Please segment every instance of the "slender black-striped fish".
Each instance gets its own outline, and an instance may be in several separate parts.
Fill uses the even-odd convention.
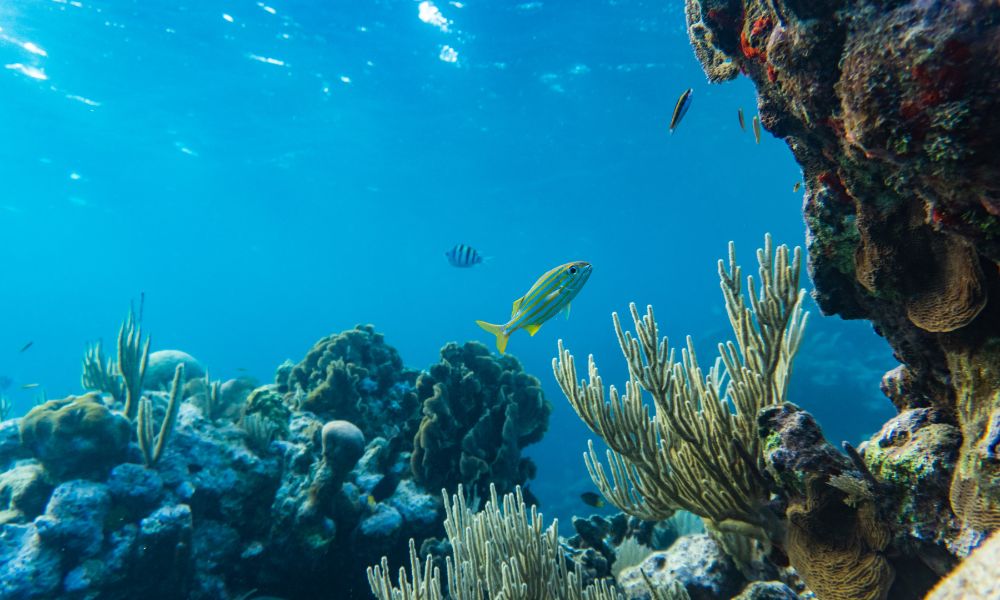
[[[793,193],[795,193],[799,191],[801,187],[801,182],[799,181],[800,182],[796,182],[793,187]]]
[[[752,122],[753,131],[756,144],[759,144],[761,139],[761,131],[759,117],[754,115]]]
[[[26,351],[33,345],[33,341],[29,341],[21,348],[19,352],[22,353]]]
[[[452,266],[462,268],[472,267],[477,264],[484,262],[485,258],[478,251],[473,248],[463,244],[458,244],[444,254]]]
[[[743,111],[741,106],[739,109],[738,107],[738,120],[742,131],[746,131],[745,121]]]
[[[673,133],[673,132],[685,115],[689,108],[691,103],[693,89],[689,88],[683,92],[677,101],[672,116],[669,127],[670,132]]]

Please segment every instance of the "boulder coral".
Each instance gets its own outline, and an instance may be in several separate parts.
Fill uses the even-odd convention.
[[[359,325],[355,329],[328,336],[320,340],[311,348],[302,361],[287,369],[279,369],[276,381],[277,391],[288,396],[298,409],[312,412],[323,419],[344,419],[353,422],[369,437],[394,437],[399,431],[414,426],[419,413],[419,406],[412,388],[417,373],[405,368],[396,349],[385,343],[384,337],[370,325]]]
[[[43,464],[47,472],[56,480],[84,477],[102,478],[115,465],[124,460],[132,429],[128,420],[121,415],[110,410],[101,402],[98,394],[89,394],[82,396],[70,396],[64,399],[49,401],[32,409],[20,422],[21,445]]]
[[[462,344],[448,343],[441,351],[441,361],[420,376],[415,387],[423,406],[423,417],[413,441],[411,468],[416,481],[431,489],[442,488],[452,489],[463,483],[469,491],[485,497],[492,482],[503,494],[534,477],[536,467],[529,458],[521,456],[521,448],[540,440],[547,428],[552,407],[542,392],[540,380],[524,372],[517,359],[510,355],[496,356],[485,346],[477,342]]]

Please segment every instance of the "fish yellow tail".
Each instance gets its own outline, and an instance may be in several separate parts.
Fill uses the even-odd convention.
[[[482,328],[488,332],[496,336],[496,342],[498,351],[503,355],[509,338],[509,334],[504,333],[502,325],[493,324],[483,321],[477,320],[476,323]]]

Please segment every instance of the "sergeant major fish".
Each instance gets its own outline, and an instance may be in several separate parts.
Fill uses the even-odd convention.
[[[484,262],[485,258],[475,249],[463,244],[458,244],[445,253],[450,264],[455,267],[464,268],[471,267],[477,264]]]
[[[476,320],[477,324],[485,330],[496,336],[497,349],[503,355],[511,333],[519,329],[524,329],[533,337],[542,324],[561,311],[565,311],[568,318],[571,303],[591,275],[592,264],[581,261],[565,263],[543,274],[522,297],[514,301],[510,320],[503,325],[493,324]]]

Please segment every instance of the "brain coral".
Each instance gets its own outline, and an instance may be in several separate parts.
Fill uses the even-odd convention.
[[[524,372],[517,359],[509,355],[493,356],[485,345],[475,342],[460,345],[451,342],[441,350],[441,361],[419,376],[416,393],[423,404],[423,417],[414,440],[411,468],[417,481],[429,487],[445,487],[452,489],[460,483],[484,497],[488,494],[490,482],[495,482],[498,492],[505,493],[534,476],[535,467],[531,460],[520,455],[521,448],[540,439],[546,430],[552,407],[544,396],[538,379]]]
[[[359,325],[355,329],[328,336],[318,341],[301,362],[288,369],[280,369],[276,379],[277,391],[294,399],[300,409],[312,412],[325,420],[344,419],[356,424],[369,439],[379,436],[392,437],[416,423],[418,404],[412,389],[415,373],[405,368],[396,349],[385,343],[383,335],[375,332],[372,325]]]
[[[47,472],[59,480],[83,477],[99,477],[114,465],[123,462],[131,433],[131,428],[127,419],[111,411],[100,402],[98,394],[88,394],[83,396],[70,396],[64,399],[49,401],[32,409],[21,421],[20,430],[22,443],[45,467]]]

